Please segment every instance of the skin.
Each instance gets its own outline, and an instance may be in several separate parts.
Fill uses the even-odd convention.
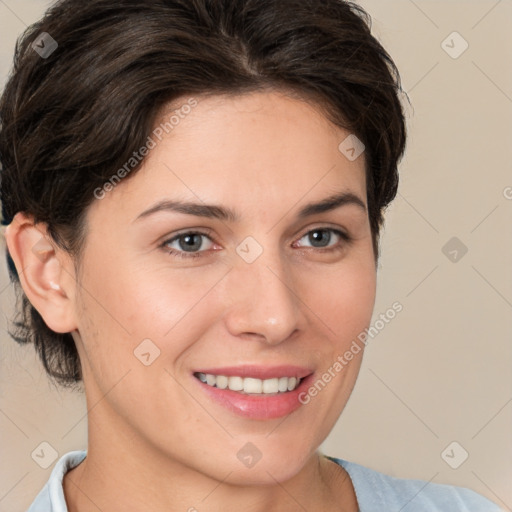
[[[368,212],[353,203],[300,220],[295,216],[301,207],[342,191],[350,191],[366,203],[364,155],[350,162],[337,148],[350,133],[330,123],[314,105],[273,90],[237,96],[198,97],[198,105],[151,151],[140,170],[91,205],[87,214],[88,232],[79,275],[75,274],[72,258],[44,236],[46,227],[20,212],[6,231],[7,245],[20,273],[23,290],[53,331],[72,332],[81,358],[88,412],[88,458],[64,476],[64,489],[69,511],[262,511],[331,510],[358,511],[351,479],[340,466],[322,456],[318,448],[330,432],[349,399],[360,368],[362,351],[314,398],[287,417],[268,420],[245,419],[211,401],[198,387],[191,374],[195,368],[248,364],[293,364],[314,368],[318,379],[350,346],[353,340],[370,324],[376,292],[376,270]],[[230,207],[240,213],[240,222],[233,222],[164,211],[137,221],[137,215],[165,197]],[[186,253],[186,240],[161,245],[178,233],[209,228],[211,237],[198,237],[200,257],[179,258],[168,253],[169,247]],[[250,265],[236,253],[236,247],[249,235],[263,248],[263,253]],[[307,234],[316,229],[342,229],[353,238],[349,244],[332,232],[324,246],[341,248],[330,253]],[[134,350],[147,337],[160,349],[160,355],[147,367],[134,356]],[[237,459],[237,452],[249,441],[263,454],[258,463],[249,469]],[[37,243],[39,254],[31,250]]]

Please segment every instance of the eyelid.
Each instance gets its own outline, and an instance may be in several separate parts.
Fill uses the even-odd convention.
[[[318,225],[309,226],[302,231],[302,234],[297,237],[297,240],[302,238],[309,233],[316,230],[324,230],[336,232],[348,238],[350,238],[348,231],[338,225],[333,226],[323,223],[316,224]]]
[[[188,234],[201,234],[207,236],[211,236],[213,232],[213,229],[204,227],[199,228],[185,228],[176,232],[171,235],[165,235],[163,242],[167,243],[174,240],[179,237]]]
[[[187,235],[201,235],[207,238],[209,238],[212,243],[217,243],[212,235],[214,229],[206,228],[188,228],[173,234],[165,236],[163,240],[159,245],[160,247],[164,247],[169,244],[176,241],[181,237]],[[205,252],[204,250],[199,252]]]
[[[324,247],[309,247],[312,249],[316,249],[317,252],[325,252],[334,251],[341,248],[340,245],[345,245],[351,243],[354,239],[344,230],[339,227],[335,227],[323,225],[307,229],[302,235],[298,237],[296,241],[300,240],[312,232],[319,231],[325,231],[333,233],[339,237],[340,237],[341,241],[336,244],[330,246]],[[301,249],[305,247],[301,246],[298,248]]]

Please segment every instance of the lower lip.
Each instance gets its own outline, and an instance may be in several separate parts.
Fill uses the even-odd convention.
[[[220,389],[204,383],[194,376],[192,377],[200,386],[203,391],[212,399],[229,410],[244,417],[259,420],[273,419],[289,415],[303,405],[299,399],[299,395],[307,390],[313,379],[314,373],[302,379],[299,385],[295,390],[281,393],[274,395],[254,395],[244,394],[227,389]]]

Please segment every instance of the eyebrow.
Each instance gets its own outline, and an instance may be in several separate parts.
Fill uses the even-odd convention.
[[[195,203],[176,200],[162,200],[157,203],[137,216],[135,221],[145,218],[157,212],[164,211],[169,211],[201,217],[218,219],[223,221],[236,222],[240,221],[240,215],[232,209],[221,206]],[[367,209],[365,204],[361,198],[351,192],[342,192],[325,198],[320,201],[307,204],[297,214],[297,219],[302,219],[317,214],[327,212],[348,205],[354,205],[358,207],[366,213]]]

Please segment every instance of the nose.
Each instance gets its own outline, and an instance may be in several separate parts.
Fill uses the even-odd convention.
[[[297,330],[301,329],[303,318],[301,312],[302,303],[293,287],[293,277],[290,268],[281,261],[278,251],[272,254],[266,249],[253,263],[248,263],[240,258],[229,273],[229,280],[227,292],[230,304],[224,316],[228,331],[234,336],[248,339],[254,338],[272,345],[278,344],[287,339]]]

